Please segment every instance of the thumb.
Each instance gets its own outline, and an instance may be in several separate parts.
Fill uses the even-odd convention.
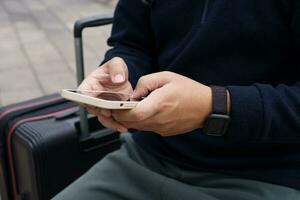
[[[161,73],[155,73],[151,74],[141,77],[138,81],[135,89],[131,97],[134,100],[138,100],[146,96],[151,92],[163,86],[169,82],[168,77],[164,75],[164,74],[160,72]]]
[[[123,59],[118,57],[116,57],[107,62],[105,67],[110,77],[112,82],[115,83],[119,83],[117,84],[124,83],[127,79],[128,77],[127,66]]]

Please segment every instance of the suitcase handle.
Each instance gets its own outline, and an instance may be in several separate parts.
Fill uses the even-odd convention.
[[[101,26],[105,25],[110,24],[113,22],[113,18],[112,16],[108,16],[98,15],[96,16],[90,16],[82,18],[76,21],[74,25],[74,36],[75,38],[79,38],[82,37],[82,32],[84,28],[93,27]]]
[[[75,52],[76,64],[77,84],[79,85],[84,79],[85,75],[84,74],[84,58],[82,40],[82,33],[85,28],[100,26],[111,24],[113,22],[113,18],[114,17],[110,16],[96,15],[98,16],[91,16],[82,18],[76,21],[74,25]],[[81,135],[82,139],[89,137],[89,129],[88,124],[87,113],[84,108],[80,107],[79,114],[80,112],[80,125]]]

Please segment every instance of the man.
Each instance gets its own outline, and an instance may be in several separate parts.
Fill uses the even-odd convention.
[[[300,199],[300,103],[300,1],[295,0],[153,0],[120,0],[115,12],[112,34],[108,42],[113,48],[107,52],[102,66],[90,74],[81,85],[81,89],[101,90],[106,89],[132,94],[132,100],[141,100],[137,107],[131,110],[103,110],[87,106],[89,112],[96,114],[100,122],[107,127],[123,132],[131,128],[139,131],[129,134],[123,134],[124,142],[120,150],[114,152],[95,165],[92,169],[56,197],[56,199],[196,199],[212,200],[223,199],[251,199],[293,200]]]

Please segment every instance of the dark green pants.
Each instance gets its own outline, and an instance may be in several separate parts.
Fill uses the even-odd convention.
[[[258,181],[239,178],[227,175],[215,173],[188,171],[180,168],[164,160],[160,160],[144,151],[138,146],[133,141],[130,134],[123,134],[123,138],[124,142],[120,150],[118,150],[108,155],[94,166],[85,174],[59,194],[53,199],[58,200],[118,200],[122,199],[135,200],[257,200],[300,200],[300,191],[290,188]]]

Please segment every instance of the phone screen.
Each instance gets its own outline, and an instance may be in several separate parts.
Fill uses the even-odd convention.
[[[67,90],[69,91],[85,95],[100,99],[104,100],[115,101],[129,101],[130,99],[130,94],[116,92],[110,91],[97,91],[79,90]]]

